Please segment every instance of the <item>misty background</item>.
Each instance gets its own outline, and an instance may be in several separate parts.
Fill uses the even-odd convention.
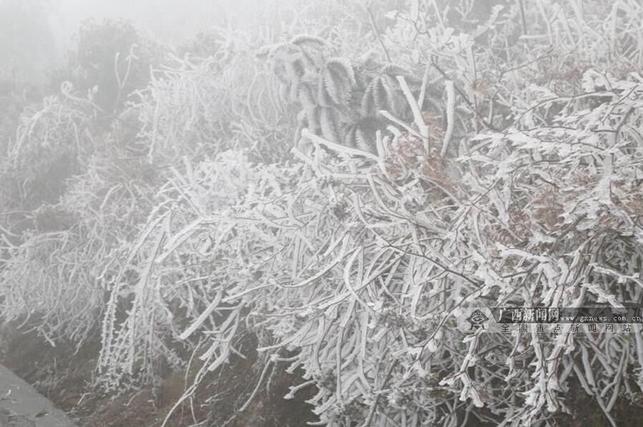
[[[238,29],[256,26],[280,14],[286,13],[297,4],[298,0],[135,0],[0,0],[0,54],[4,61],[0,65],[0,80],[10,80],[23,83],[41,84],[49,77],[52,70],[65,64],[68,50],[73,47],[80,25],[89,20],[100,22],[107,19],[123,19],[131,22],[137,30],[152,39],[171,47],[176,46],[192,38],[199,33],[215,26]]]

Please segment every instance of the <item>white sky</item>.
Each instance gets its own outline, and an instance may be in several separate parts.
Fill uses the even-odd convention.
[[[59,3],[59,11],[53,20],[58,22],[65,34],[73,33],[81,21],[89,17],[102,18],[124,17],[133,21],[140,27],[152,31],[157,38],[171,39],[188,37],[216,21],[215,11],[220,0],[53,0]]]
[[[54,66],[50,61],[59,62],[65,60],[65,56],[74,41],[72,37],[77,33],[80,23],[89,18],[93,18],[100,22],[103,18],[124,18],[132,21],[138,30],[165,44],[176,45],[213,26],[234,27],[251,27],[275,20],[278,12],[290,11],[298,0],[42,0],[50,3],[49,23],[53,33],[55,48],[53,52],[47,52],[46,58],[41,61],[36,58],[8,58],[8,52],[0,52],[0,57],[17,63],[18,74],[29,80]],[[0,63],[0,72],[4,69]],[[35,35],[26,34],[27,37]]]
[[[224,25],[228,23],[236,25],[247,20],[254,21],[264,12],[280,3],[282,5],[287,2],[275,0],[51,0],[58,8],[57,16],[52,17],[52,22],[58,29],[63,39],[68,37],[78,28],[78,23],[87,18],[92,17],[100,19],[107,18],[123,17],[133,21],[137,27],[149,31],[159,40],[163,42],[174,42],[184,40],[213,25]]]

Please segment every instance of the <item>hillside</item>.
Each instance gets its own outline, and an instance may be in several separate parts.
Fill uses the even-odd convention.
[[[241,27],[213,28],[178,46],[167,45],[123,19],[84,22],[68,62],[37,89],[7,77],[0,94],[0,360],[84,426],[420,426],[519,426],[636,425],[643,403],[643,338],[641,331],[643,219],[643,6],[635,1],[469,0],[334,1],[301,1],[295,10],[277,9],[268,21]],[[593,312],[598,307],[610,316],[626,312],[629,320],[594,321],[580,326],[559,316]],[[520,325],[500,323],[502,310]]]

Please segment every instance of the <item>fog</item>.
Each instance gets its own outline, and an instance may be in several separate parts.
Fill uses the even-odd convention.
[[[164,42],[174,42],[185,39],[213,25],[224,25],[235,20],[239,15],[255,9],[266,2],[259,0],[138,0],[134,1],[120,0],[54,0],[55,11],[52,17],[52,24],[57,26],[64,37],[69,37],[76,29],[79,23],[88,18],[100,19],[107,18],[124,18],[132,21],[138,28],[145,29]]]
[[[47,71],[62,63],[68,51],[73,45],[80,24],[86,20],[123,19],[132,22],[137,29],[151,38],[169,46],[177,45],[214,26],[237,28],[258,25],[280,10],[288,9],[295,1],[255,0],[110,0],[0,0],[0,55],[4,59],[0,69],[0,76],[38,84],[46,77]],[[19,38],[20,44],[14,41]]]

